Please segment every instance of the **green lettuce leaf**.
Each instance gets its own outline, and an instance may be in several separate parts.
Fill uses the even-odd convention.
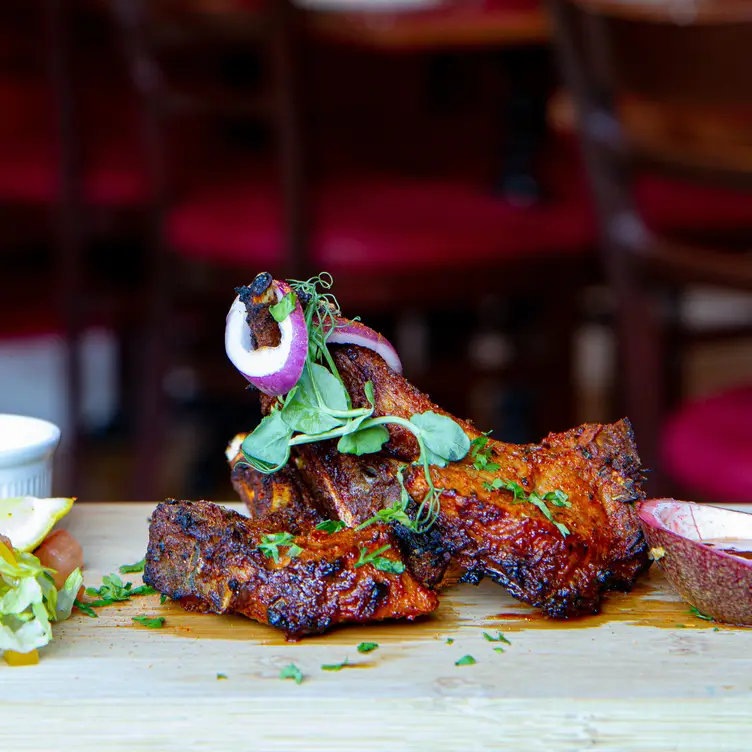
[[[0,651],[12,651],[24,653],[46,646],[52,639],[51,622],[69,618],[75,597],[84,579],[79,569],[71,573],[62,589],[58,593],[51,576],[52,570],[45,568],[33,554],[13,551],[17,563],[11,564],[0,557]]]

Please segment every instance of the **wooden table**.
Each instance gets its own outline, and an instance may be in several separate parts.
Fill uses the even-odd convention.
[[[479,750],[483,749],[538,750],[749,750],[752,723],[752,630],[717,626],[693,617],[656,570],[639,583],[634,594],[609,596],[602,615],[567,623],[546,621],[493,585],[459,586],[445,592],[439,612],[424,621],[342,629],[323,637],[287,645],[274,630],[241,618],[191,615],[153,595],[101,610],[97,620],[77,615],[55,628],[55,641],[43,651],[40,666],[10,669],[0,662],[0,744],[3,750],[292,750]],[[79,504],[64,523],[85,547],[88,585],[97,585],[103,575],[144,556],[150,504]],[[133,614],[165,615],[165,628],[153,631],[133,624]],[[302,685],[279,678],[280,669],[293,661],[306,675]],[[512,644],[487,642],[481,633],[501,630]],[[378,641],[379,649],[365,656],[355,650],[359,641]],[[319,666],[340,662],[347,656],[353,667],[326,673]],[[454,662],[468,653],[477,664],[457,667]]]

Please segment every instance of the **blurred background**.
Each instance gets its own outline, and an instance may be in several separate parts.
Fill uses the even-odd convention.
[[[55,492],[90,500],[233,497],[224,449],[235,432],[251,430],[259,418],[256,397],[224,356],[224,318],[238,286],[262,271],[297,280],[328,270],[345,315],[358,316],[391,339],[402,356],[407,377],[444,407],[508,441],[528,442],[582,422],[632,417],[651,492],[720,501],[752,501],[752,263],[747,244],[752,226],[752,52],[752,4],[746,0],[551,0],[22,0],[4,0],[0,7],[0,410],[52,419],[64,430]]]

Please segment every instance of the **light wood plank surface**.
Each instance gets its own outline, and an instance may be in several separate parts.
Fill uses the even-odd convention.
[[[4,750],[231,750],[509,749],[514,750],[746,750],[752,742],[752,630],[718,626],[692,616],[655,567],[632,594],[608,596],[602,615],[565,623],[544,620],[491,583],[454,587],[444,594],[439,612],[426,620],[345,629],[297,643],[285,643],[276,631],[239,617],[193,616],[153,595],[101,610],[98,620],[77,615],[55,628],[55,641],[43,651],[40,666],[12,669],[0,663],[0,748]],[[102,576],[144,556],[151,504],[78,504],[63,523],[85,547],[87,585],[99,585]],[[133,624],[132,615],[165,615],[163,630],[149,630]],[[293,662],[306,676],[301,685],[278,678],[281,667]],[[499,630],[511,641],[500,655],[481,633]],[[352,666],[338,672],[322,672],[321,665],[341,662],[347,656]],[[377,641],[380,649],[363,656],[355,649],[360,641]],[[457,667],[454,662],[469,653],[477,664]],[[135,584],[141,575],[127,575]]]

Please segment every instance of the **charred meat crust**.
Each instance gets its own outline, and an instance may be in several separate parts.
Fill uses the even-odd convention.
[[[564,617],[597,611],[602,594],[606,589],[627,589],[648,565],[647,549],[632,502],[642,497],[640,464],[630,424],[626,420],[610,425],[587,425],[549,436],[539,444],[521,446],[488,441],[499,470],[492,473],[476,470],[470,457],[444,468],[431,468],[434,485],[441,490],[441,511],[435,527],[428,536],[418,536],[403,528],[394,529],[406,564],[424,584],[435,588],[460,576],[467,582],[489,577],[505,586],[512,595],[541,609],[550,616]],[[419,446],[410,432],[390,425],[390,439],[381,454],[357,458],[337,453],[334,441],[300,446],[294,451],[294,470],[324,513],[354,527],[400,497],[395,471],[401,463],[416,461]],[[375,416],[392,415],[405,418],[428,410],[448,414],[393,370],[375,352],[353,345],[332,346],[332,354],[355,407],[366,405],[364,386],[369,380],[375,388]],[[564,490],[572,507],[551,507],[554,519],[569,528],[566,538],[540,510],[503,489],[493,491],[485,487],[496,478],[519,483],[526,493]],[[414,468],[404,474],[406,485],[414,502],[420,501],[428,490],[421,470]],[[469,422],[457,421],[472,440],[482,434]],[[273,401],[262,397],[262,409],[268,413]]]
[[[260,473],[249,466],[236,460],[242,459],[242,455],[236,458],[231,474],[231,480],[233,487],[249,511],[250,520],[263,521],[267,532],[286,531],[295,535],[304,534],[325,518],[314,497],[303,482],[299,474],[291,464],[271,475]]]
[[[648,565],[646,544],[633,506],[625,502],[642,496],[639,486],[640,473],[631,428],[626,420],[607,426],[585,426],[548,437],[542,445],[519,446],[488,442],[500,471],[489,473],[478,471],[467,461],[431,470],[434,483],[441,491],[441,510],[435,527],[446,550],[476,580],[484,575],[505,586],[513,596],[541,609],[552,618],[597,612],[603,590],[628,588]],[[497,476],[519,483],[528,492],[535,490],[541,495],[557,488],[567,493],[571,508],[551,507],[554,519],[569,528],[566,538],[534,505],[514,499],[512,492],[483,487]],[[413,498],[421,498],[427,489],[422,473],[414,469],[406,475],[406,485]]]
[[[152,516],[143,581],[190,610],[220,614],[238,613],[283,630],[289,640],[320,633],[339,624],[368,622],[392,618],[414,618],[432,611],[439,605],[436,594],[416,581],[407,570],[400,574],[384,572],[369,564],[356,566],[363,548],[369,553],[383,546],[393,546],[382,555],[393,560],[397,545],[388,529],[380,525],[362,531],[344,530],[334,534],[315,531],[294,540],[303,549],[297,557],[289,558],[281,547],[279,562],[265,556],[257,547],[267,529],[235,512],[210,503],[171,500],[158,505]]]

